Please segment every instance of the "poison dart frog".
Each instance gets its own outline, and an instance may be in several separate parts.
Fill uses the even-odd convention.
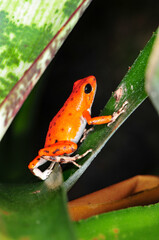
[[[81,155],[69,156],[77,150],[77,144],[83,135],[82,142],[90,130],[85,130],[86,124],[93,125],[97,125],[109,123],[109,124],[115,121],[118,116],[125,111],[125,107],[126,103],[116,112],[112,115],[105,116],[91,117],[91,109],[95,95],[97,85],[95,76],[90,76],[79,80],[74,83],[72,92],[67,100],[59,111],[50,123],[48,131],[46,137],[45,144],[44,148],[40,149],[36,158],[29,163],[28,167],[33,174],[43,180],[45,180],[50,174],[54,166],[55,162],[64,163],[68,163],[70,162],[79,167],[81,167],[75,161],[83,157],[92,151],[92,149],[87,150],[86,152]],[[46,170],[42,172],[38,167],[42,165],[48,161],[52,162]]]

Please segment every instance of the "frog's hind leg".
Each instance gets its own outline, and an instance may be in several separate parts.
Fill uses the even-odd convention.
[[[75,162],[75,161],[80,159],[87,155],[88,153],[92,152],[92,149],[90,149],[88,150],[84,153],[80,155],[78,154],[77,154],[74,156],[42,156],[49,161],[53,162],[57,162],[62,164],[71,163],[80,168],[82,166]]]
[[[38,168],[38,167],[46,163],[47,161],[47,160],[39,156],[37,156],[28,166],[28,167],[33,174],[39,178],[43,180],[45,180],[51,173],[54,166],[55,162],[52,162],[48,168],[43,172]]]
[[[39,150],[38,155],[42,157],[47,156],[60,156],[66,154],[71,154],[77,150],[77,144],[71,141],[65,140],[63,141],[59,141],[55,143],[54,144],[49,146],[45,146],[45,147]]]

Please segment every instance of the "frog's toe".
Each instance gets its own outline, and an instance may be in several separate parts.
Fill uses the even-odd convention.
[[[43,174],[43,180],[47,179],[52,172],[52,169],[48,169],[44,171]]]

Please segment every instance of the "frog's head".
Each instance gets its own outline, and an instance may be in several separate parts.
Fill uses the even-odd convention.
[[[79,107],[84,109],[84,110],[88,109],[89,110],[91,108],[94,98],[96,91],[97,84],[96,82],[96,78],[94,76],[90,76],[79,80],[74,83],[73,89],[73,93],[76,94],[79,103],[81,106]]]

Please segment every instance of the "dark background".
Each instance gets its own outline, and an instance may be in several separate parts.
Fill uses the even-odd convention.
[[[159,1],[112,1],[98,0],[94,0],[79,21],[36,86],[13,122],[7,133],[0,144],[0,156],[1,169],[0,180],[4,182],[19,182],[38,181],[32,176],[27,168],[27,164],[36,156],[39,149],[43,147],[48,126],[52,118],[62,106],[65,101],[71,92],[73,84],[78,79],[91,75],[95,75],[98,83],[98,87],[92,111],[92,116],[98,115],[103,107],[126,73],[128,69],[132,64],[151,36],[158,26],[158,17]],[[69,198],[73,199],[120,181],[139,174],[158,174],[159,166],[158,148],[159,138],[159,131],[158,116],[150,101],[146,100],[128,119],[109,141],[77,183],[73,187],[69,194]]]

